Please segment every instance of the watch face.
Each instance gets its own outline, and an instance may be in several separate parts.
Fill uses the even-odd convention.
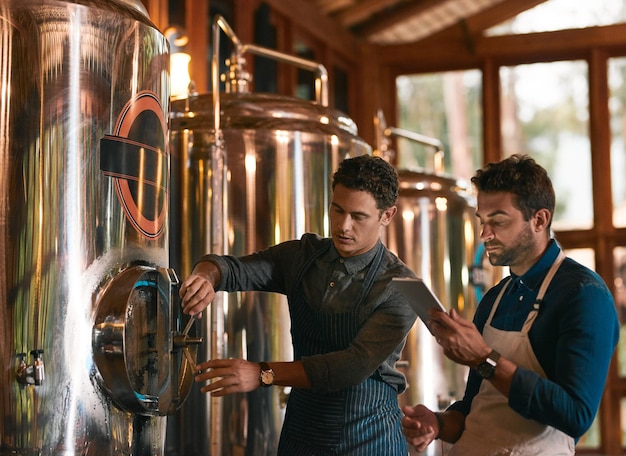
[[[490,379],[488,378],[494,377],[493,376],[495,372],[495,367],[491,364],[487,362],[482,362],[484,363],[479,364],[477,368],[477,371],[480,376],[485,379]]]
[[[272,371],[271,370],[267,371],[263,370],[262,372],[261,370],[261,381],[264,386],[270,386],[273,384],[273,380],[274,376]]]

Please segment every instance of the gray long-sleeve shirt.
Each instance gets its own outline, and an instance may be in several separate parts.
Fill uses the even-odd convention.
[[[303,293],[306,301],[318,311],[333,313],[357,311],[360,324],[359,332],[347,349],[305,357],[301,360],[313,390],[320,392],[336,391],[359,383],[372,375],[377,376],[400,393],[406,389],[405,377],[394,367],[404,346],[406,335],[415,322],[416,316],[409,304],[390,284],[392,277],[415,277],[414,273],[392,253],[385,248],[383,260],[371,290],[358,309],[354,308],[364,279],[378,248],[354,257],[342,258],[332,245],[328,251],[321,255],[306,272],[296,293]],[[298,273],[313,253],[330,240],[311,234],[306,234],[299,240],[288,241],[253,254],[241,257],[206,255],[199,261],[210,261],[217,266],[221,274],[221,282],[214,288],[225,291],[266,291],[290,295],[294,290]],[[297,333],[298,328],[291,327],[292,333]]]

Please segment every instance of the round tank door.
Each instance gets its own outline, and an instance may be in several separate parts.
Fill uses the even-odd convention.
[[[197,347],[203,340],[187,335],[193,321],[189,321],[184,330],[180,331],[182,315],[178,298],[179,279],[172,269],[135,265],[125,269],[108,280],[95,297],[97,311],[92,334],[92,345],[94,361],[101,376],[102,385],[117,407],[128,412],[144,415],[171,415],[182,405],[192,386]]]

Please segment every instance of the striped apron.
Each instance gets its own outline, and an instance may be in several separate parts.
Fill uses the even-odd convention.
[[[397,403],[397,392],[380,378],[376,372],[361,384],[331,393],[316,393],[307,389],[292,388],[288,402],[278,452],[282,456],[324,456],[328,455],[355,456],[407,456],[408,450],[401,429],[400,422],[402,415]],[[305,273],[318,257],[331,247],[330,240],[327,245],[315,253],[300,270],[293,289],[293,295],[289,297],[293,342],[296,360],[308,356],[342,350],[349,346],[359,329],[358,309],[370,290],[384,257],[384,246],[380,244],[363,284],[352,312],[333,314],[315,310],[304,298],[300,285]]]

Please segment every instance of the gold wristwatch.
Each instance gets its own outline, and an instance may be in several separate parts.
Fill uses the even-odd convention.
[[[269,387],[273,385],[274,377],[274,373],[270,366],[265,362],[260,362],[261,371],[260,372],[259,380],[262,387]]]

